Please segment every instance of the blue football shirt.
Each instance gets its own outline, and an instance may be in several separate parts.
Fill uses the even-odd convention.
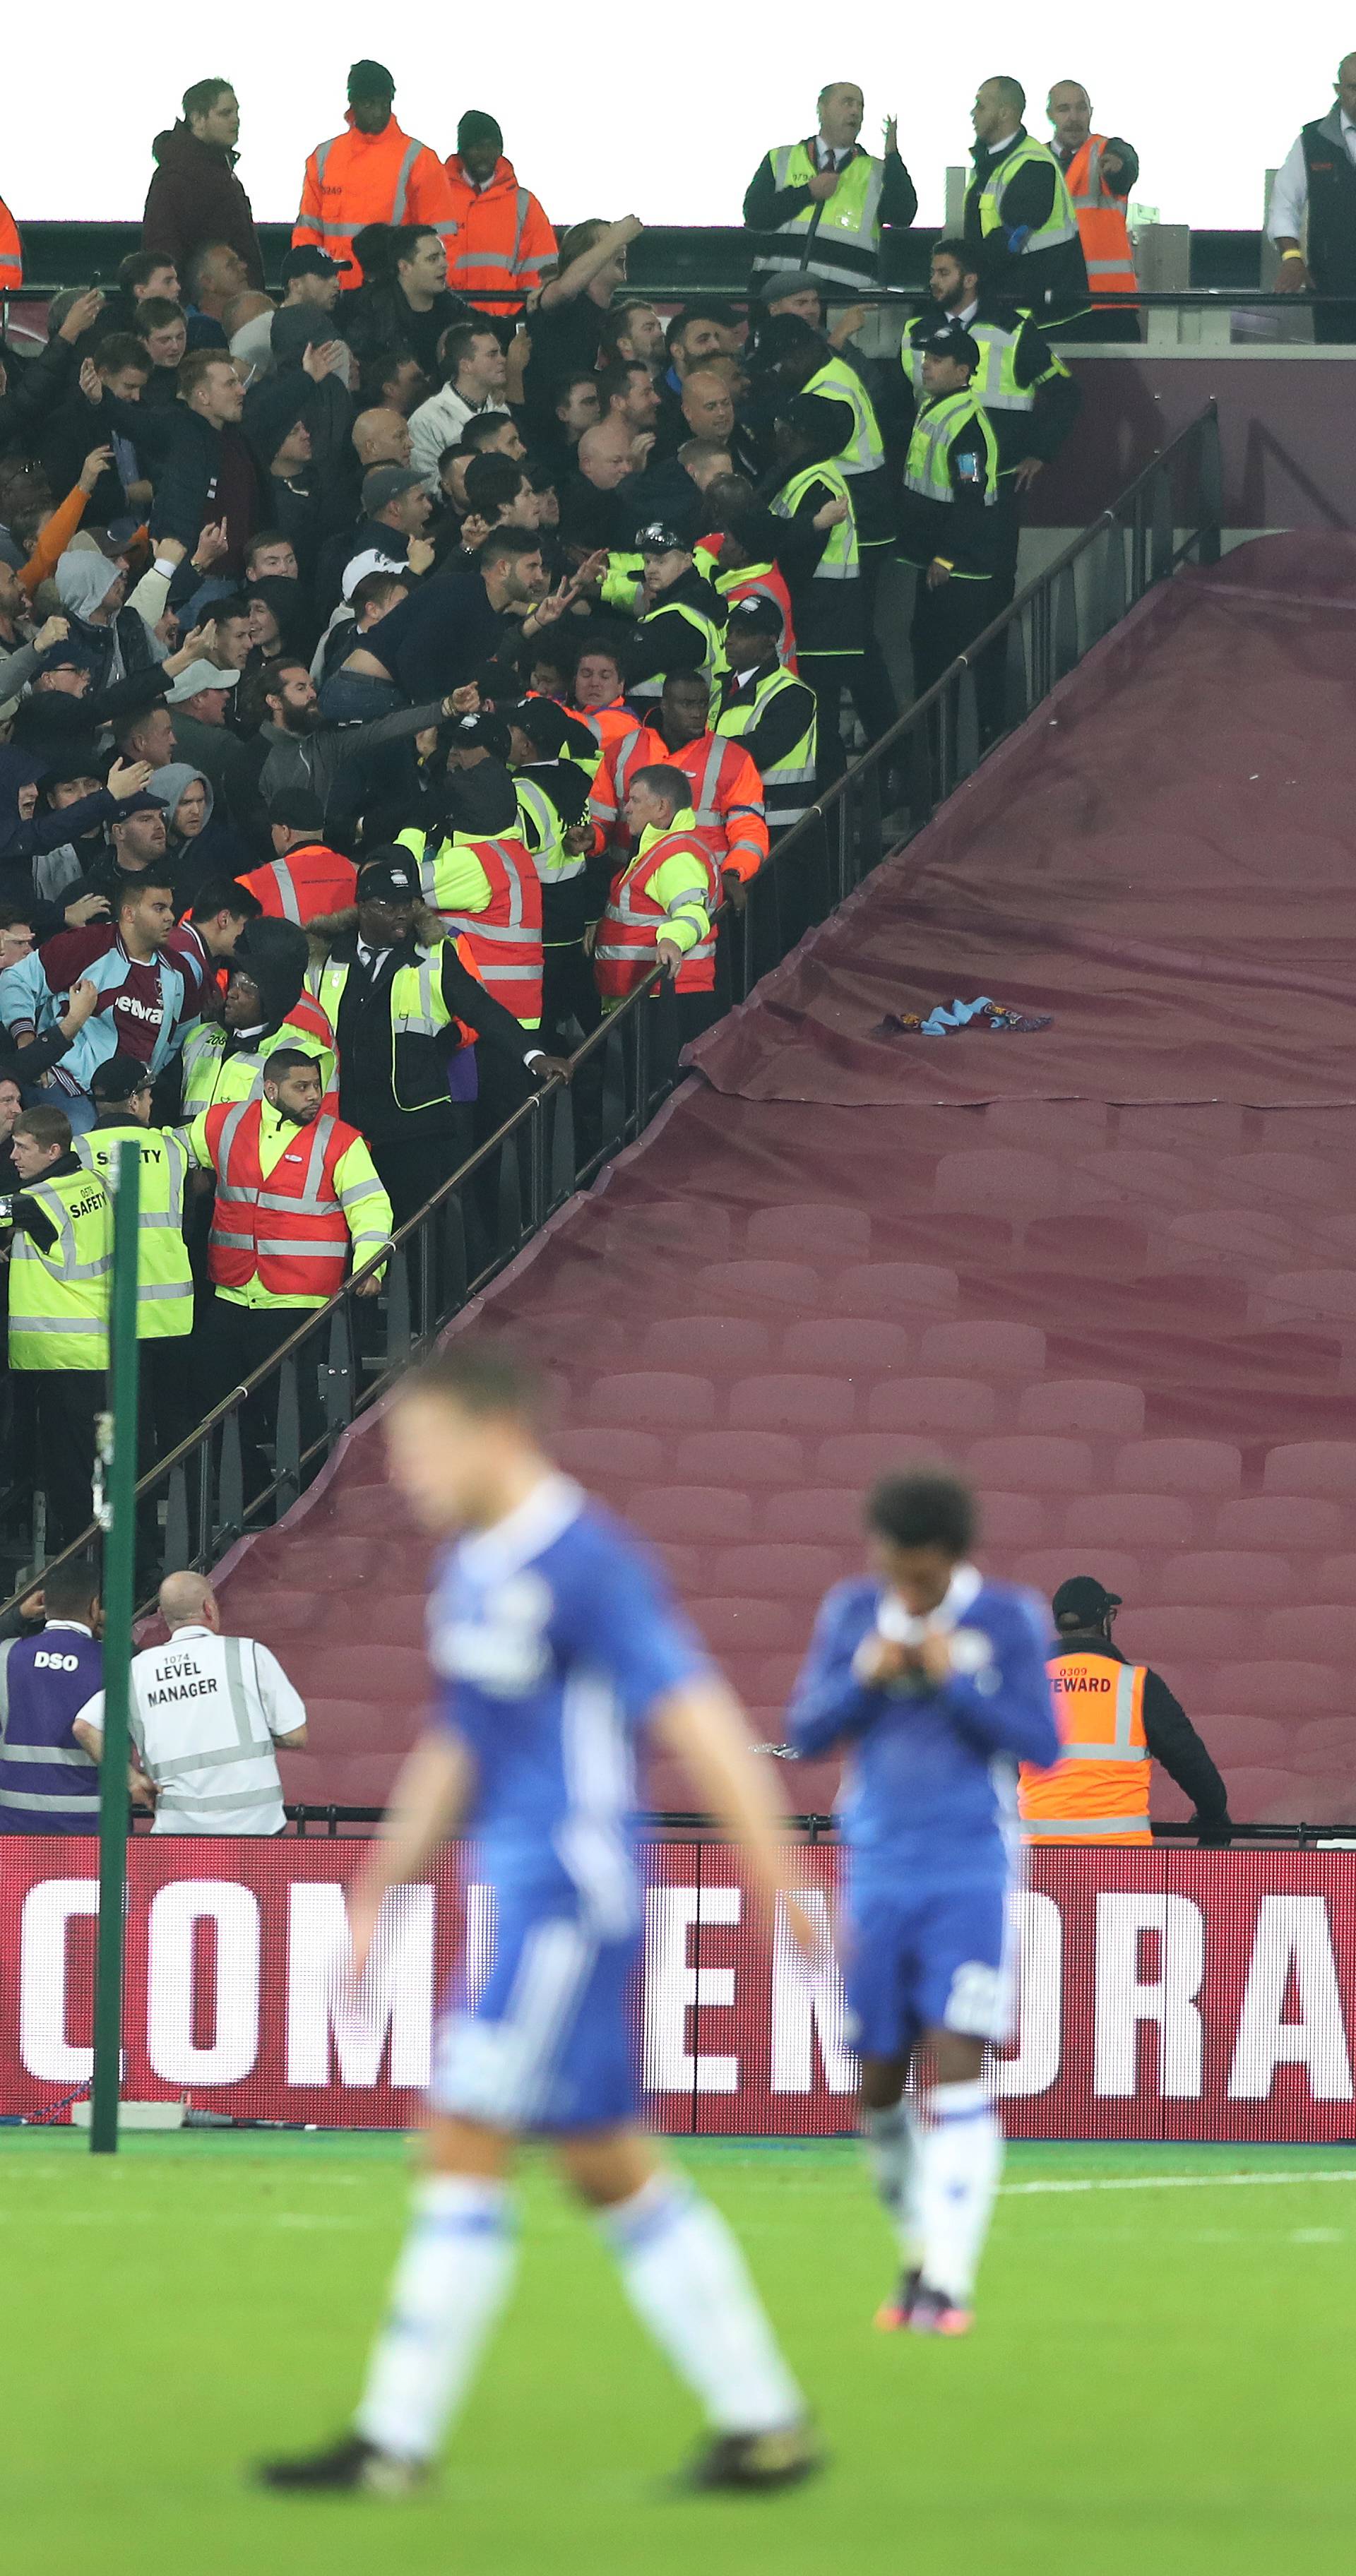
[[[481,1867],[504,1909],[576,1909],[604,1936],[621,1936],[640,1922],[640,1897],[634,1856],[637,1740],[653,1707],[667,1692],[707,1671],[707,1658],[647,1551],[567,1477],[553,1474],[504,1522],[452,1544],[436,1566],[428,1610],[428,1652],[440,1685],[437,1718],[466,1743],[475,1761],[475,1787],[464,1825],[477,1839]]]

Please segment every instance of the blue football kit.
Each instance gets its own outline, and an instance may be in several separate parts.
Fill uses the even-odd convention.
[[[863,2056],[903,2060],[930,2026],[993,2042],[1006,2036],[1009,2010],[1008,1912],[1017,1856],[1016,1783],[1019,1760],[1048,1767],[1060,1754],[1045,1663],[1047,1613],[1034,1596],[988,1580],[965,1564],[957,1568],[944,1601],[928,1619],[912,1620],[884,1583],[864,1578],[837,1586],[824,1600],[787,1718],[788,1741],[804,1757],[843,1748],[847,1760],[840,1816],[849,1856],[843,1943],[850,2037]],[[909,1643],[938,1628],[952,1631],[957,1669],[940,1685],[917,1673],[880,1687],[860,1679],[855,1659],[877,1633]]]
[[[463,1828],[476,1842],[478,1871],[494,1892],[497,1946],[488,1982],[473,2003],[460,1980],[436,2034],[431,2089],[433,2107],[511,2130],[567,2131],[611,2126],[635,2116],[638,2092],[626,1991],[638,1954],[644,1912],[635,1852],[636,1752],[648,1715],[665,1694],[708,1671],[707,1659],[648,1553],[570,1480],[553,1474],[505,1521],[451,1545],[436,1567],[428,1608],[428,1652],[440,1685],[436,1718],[470,1750],[475,1781]]]

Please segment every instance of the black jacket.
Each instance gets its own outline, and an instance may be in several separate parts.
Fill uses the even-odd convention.
[[[233,428],[219,429],[180,403],[161,469],[157,473],[149,526],[152,537],[169,536],[184,544],[191,555],[203,526],[221,515],[220,502],[225,440],[240,440],[235,462],[242,476],[252,476],[262,508],[262,485],[248,443]]]
[[[1035,229],[1048,220],[1054,202],[1055,171],[1050,163],[1029,163],[1016,173],[1002,197],[1002,226],[985,236],[980,225],[980,198],[990,174],[1027,138],[1023,126],[998,153],[978,143],[973,147],[974,171],[965,198],[963,236],[973,253],[984,291],[1017,299],[1048,323],[1070,318],[1089,309],[1086,263],[1080,237],[1030,254],[1009,248],[1015,234]]]
[[[465,967],[437,915],[420,915],[415,935],[385,954],[374,978],[358,961],[357,910],[333,917],[337,930],[327,949],[331,961],[351,967],[335,1017],[340,1115],[377,1144],[452,1131],[458,1122],[448,1091],[447,1057],[457,1049],[458,1033],[454,1026],[437,1038],[392,1033],[391,992],[396,972],[430,952],[439,960],[439,978],[445,1006],[485,1047],[521,1070],[528,1052],[540,1053],[540,1045]]]
[[[723,632],[728,609],[724,599],[694,566],[685,571],[646,611],[628,642],[626,686],[677,672],[691,672],[703,667],[705,648],[701,632],[689,618],[679,613],[680,602],[698,609]]]
[[[1193,1825],[1207,1838],[1226,1837],[1230,1828],[1225,1784],[1208,1751],[1174,1694],[1153,1669],[1146,1668],[1142,1713],[1148,1752],[1194,1803]],[[1087,1632],[1060,1633],[1051,1644],[1049,1654],[1099,1654],[1122,1665],[1133,1661],[1099,1630]]]

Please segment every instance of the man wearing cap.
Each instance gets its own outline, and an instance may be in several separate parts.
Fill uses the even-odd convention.
[[[289,340],[291,326],[275,340],[273,327],[280,313],[305,314],[317,322],[332,312],[351,263],[336,261],[320,248],[306,246],[286,252],[279,270],[284,289],[282,305],[262,311],[233,332],[229,349],[233,360],[248,371],[246,381],[254,385],[281,361],[280,343]],[[315,335],[322,341],[334,335],[322,329]]]
[[[505,354],[492,324],[458,323],[444,335],[439,354],[444,374],[443,386],[410,414],[411,459],[422,475],[430,495],[437,492],[439,461],[445,449],[458,443],[469,420],[488,414],[507,413]]]
[[[591,798],[594,821],[606,834],[610,848],[619,855],[630,850],[624,811],[631,781],[639,769],[666,760],[683,772],[698,830],[704,834],[725,889],[747,883],[760,869],[768,853],[768,834],[763,807],[763,783],[745,747],[712,730],[708,721],[712,704],[711,691],[702,673],[677,671],[667,675],[653,721],[613,747],[600,763]]]
[[[725,603],[695,565],[693,550],[673,527],[654,521],[639,530],[634,546],[643,563],[640,617],[628,650],[628,694],[639,703],[656,704],[670,671],[698,672],[713,689],[725,622]]]
[[[720,682],[714,733],[738,740],[762,779],[768,840],[772,848],[803,816],[813,801],[817,758],[817,705],[814,691],[781,661],[782,614],[774,598],[752,595],[731,606],[724,639],[727,668]]]
[[[990,621],[1002,543],[999,500],[999,447],[993,428],[970,387],[981,358],[978,344],[953,321],[934,328],[921,353],[922,392],[906,457],[898,552],[917,575],[911,628],[915,696],[921,696]]]
[[[318,145],[307,160],[298,217],[292,235],[293,248],[322,248],[333,260],[351,263],[343,282],[350,291],[361,284],[361,269],[353,254],[354,238],[369,225],[431,225],[438,229],[450,260],[457,231],[451,185],[436,154],[400,129],[392,113],[395,84],[387,68],[365,58],[353,64],[348,75],[347,131]]]
[[[556,260],[556,235],[536,197],[520,185],[513,166],[504,156],[503,134],[495,117],[474,108],[460,116],[456,150],[445,163],[458,230],[448,280],[469,301],[499,316],[512,315],[540,284],[543,267]]]
[[[790,591],[801,675],[814,689],[818,703],[818,751],[821,782],[836,780],[847,767],[839,720],[843,687],[856,688],[863,662],[864,624],[856,521],[848,486],[835,460],[850,434],[852,415],[847,403],[802,391],[784,402],[776,423],[778,458],[763,488],[773,523],[775,558]]]
[[[265,1064],[276,1047],[291,1047],[312,1059],[328,1092],[336,1063],[334,1037],[328,1017],[304,987],[308,956],[306,932],[289,920],[260,916],[248,920],[236,941],[220,1016],[200,1019],[186,1031],[182,1052],[182,1115],[188,1119],[220,1101],[258,1098]]]
[[[241,676],[239,670],[222,668],[205,659],[198,659],[181,671],[164,699],[171,715],[176,756],[206,774],[218,799],[224,794],[226,774],[237,739],[227,720]]]
[[[590,727],[551,696],[530,696],[508,710],[509,752],[520,831],[541,882],[543,958],[542,1025],[556,1043],[572,1021],[583,1038],[597,1024],[599,1005],[585,938],[601,913],[612,865],[599,853],[589,811],[590,782],[597,765],[597,742]]]
[[[1150,1763],[1156,1759],[1195,1805],[1190,1827],[1208,1842],[1227,1842],[1231,1830],[1224,1782],[1205,1746],[1173,1693],[1152,1669],[1128,1663],[1110,1636],[1121,1599],[1092,1577],[1074,1577],[1059,1586],[1052,1603],[1055,1631],[1048,1667],[1063,1756],[1051,1771],[1021,1765],[1018,1810],[1029,1842],[1150,1843]]]
[[[917,211],[917,193],[898,152],[896,118],[885,119],[883,157],[873,157],[858,142],[865,111],[862,89],[853,82],[826,83],[818,99],[818,132],[805,141],[769,150],[751,181],[743,201],[743,221],[755,238],[754,277],[794,265],[840,290],[874,285],[878,278],[882,227],[910,227]]]
[[[84,1167],[97,1174],[111,1194],[116,1190],[121,1148],[126,1141],[137,1144],[140,1163],[137,1252],[137,1337],[143,1348],[138,1420],[140,1462],[143,1473],[193,1428],[194,1411],[188,1362],[188,1339],[193,1327],[193,1277],[183,1229],[188,1158],[181,1138],[152,1124],[152,1077],[146,1063],[120,1052],[97,1067],[89,1084],[96,1111],[94,1126],[75,1140],[73,1148]]]
[[[265,915],[305,925],[317,915],[342,911],[355,900],[356,872],[352,861],[330,848],[324,838],[324,815],[317,795],[302,786],[280,789],[269,802],[268,813],[274,859],[242,875],[240,882],[256,897]]]
[[[364,516],[350,539],[351,548],[341,575],[341,592],[346,601],[360,580],[374,571],[407,570],[418,576],[430,569],[434,550],[424,535],[433,505],[424,477],[416,467],[385,464],[368,469],[360,488]]]
[[[402,847],[392,846],[365,860],[357,872],[356,907],[312,922],[309,988],[336,1030],[339,1114],[363,1134],[392,1207],[395,1228],[407,1222],[474,1150],[475,1042],[499,1058],[517,1089],[561,1070],[467,966],[465,939],[447,937],[441,920],[421,903],[418,865]]]

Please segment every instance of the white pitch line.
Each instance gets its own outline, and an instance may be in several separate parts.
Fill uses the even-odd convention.
[[[1197,2175],[1116,2177],[1032,2181],[999,2186],[1002,2196],[1018,2196],[1123,2191],[1330,2183],[1356,2183],[1356,2165],[1351,2168],[1302,2171],[1281,2170],[1256,2173],[1214,2173]]]

